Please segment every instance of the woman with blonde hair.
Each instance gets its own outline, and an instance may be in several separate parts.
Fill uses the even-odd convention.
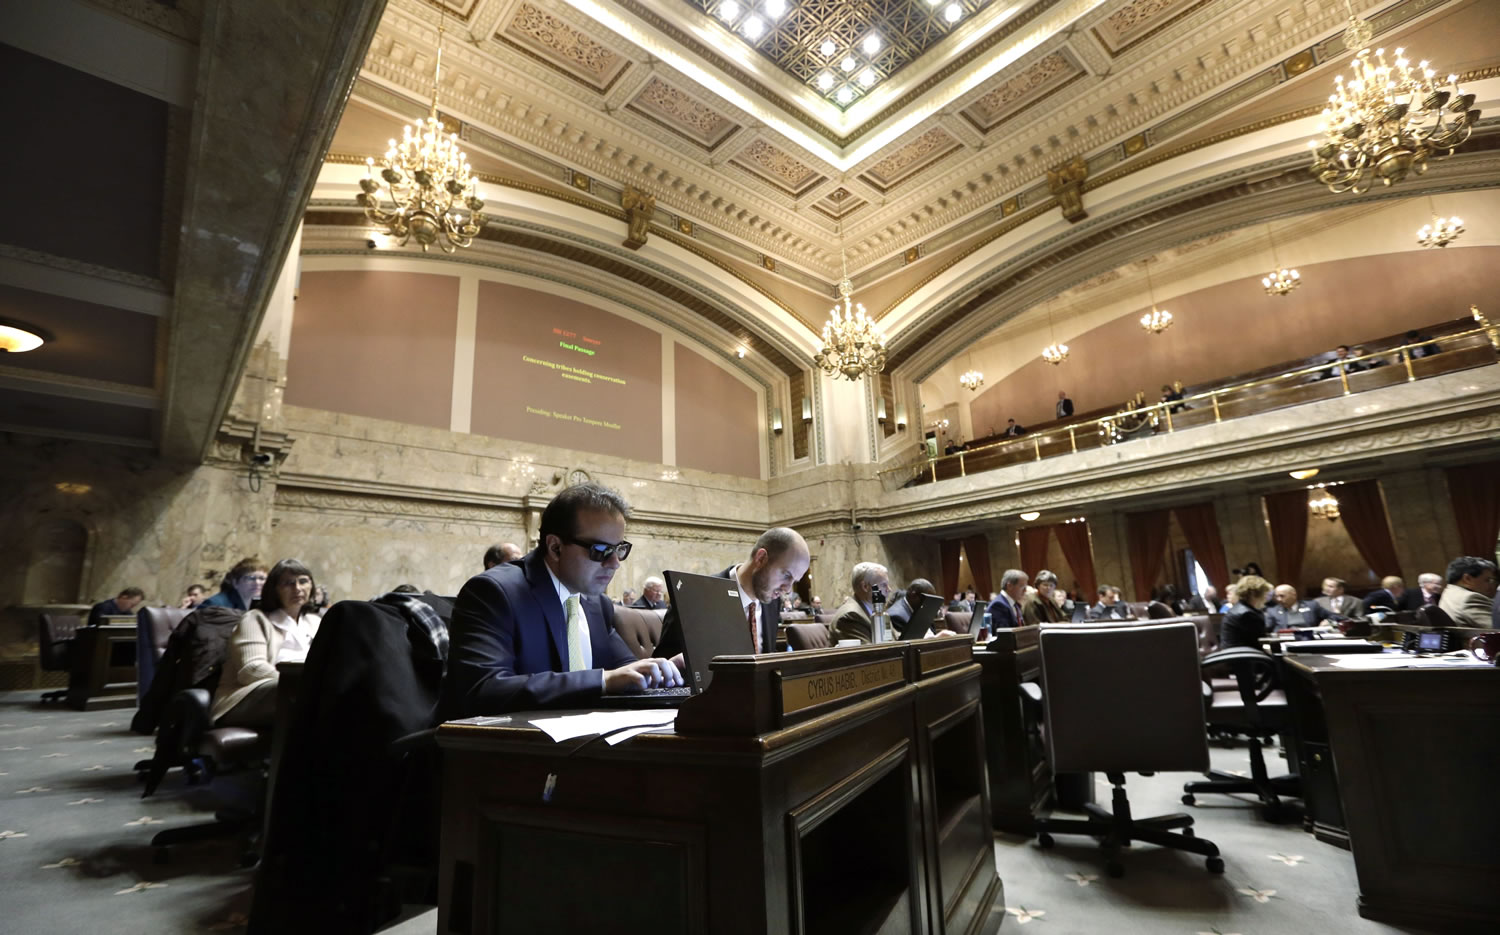
[[[215,726],[270,727],[274,720],[279,662],[303,662],[321,621],[311,601],[316,586],[311,571],[297,559],[284,559],[276,563],[267,576],[260,600],[260,607],[246,612],[232,635],[212,707]]]
[[[1237,601],[1223,618],[1220,629],[1219,648],[1225,649],[1237,646],[1259,647],[1259,639],[1267,634],[1266,621],[1263,609],[1273,586],[1265,579],[1255,575],[1245,575],[1233,586],[1237,595]]]

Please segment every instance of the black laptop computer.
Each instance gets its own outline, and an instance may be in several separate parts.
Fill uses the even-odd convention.
[[[682,673],[686,684],[678,688],[655,688],[636,693],[600,697],[598,708],[631,708],[676,706],[707,689],[713,677],[708,663],[719,655],[749,655],[753,650],[736,579],[667,571],[665,575],[669,598],[676,611],[671,620],[681,627],[684,663]]]
[[[904,626],[901,627],[897,638],[903,640],[912,640],[921,639],[931,628],[946,605],[945,599],[933,594],[922,594],[918,606],[913,609]]]

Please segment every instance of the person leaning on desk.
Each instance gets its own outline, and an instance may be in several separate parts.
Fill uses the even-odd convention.
[[[615,631],[613,602],[600,598],[632,545],[623,539],[629,506],[617,492],[596,483],[571,486],[554,497],[541,514],[539,546],[517,562],[500,564],[468,580],[456,599],[450,630],[450,648],[439,713],[446,719],[546,708],[586,708],[603,694],[624,694],[649,688],[681,686],[683,680],[673,660],[654,658],[638,660]]]

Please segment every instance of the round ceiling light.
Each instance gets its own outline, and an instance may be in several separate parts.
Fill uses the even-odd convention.
[[[1291,478],[1301,480],[1308,479],[1319,474],[1319,468],[1310,468],[1308,469],[1302,469],[1289,472]]]
[[[52,339],[51,335],[39,328],[19,322],[0,319],[0,352],[19,353],[34,350],[46,342]]]
[[[1030,511],[1018,514],[1020,519],[1029,522],[1033,521],[1039,518],[1041,514],[1037,511]]]

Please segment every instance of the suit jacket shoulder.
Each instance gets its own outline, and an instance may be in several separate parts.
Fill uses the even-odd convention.
[[[856,639],[863,643],[873,642],[873,624],[871,618],[857,601],[851,598],[838,608],[831,630],[835,641],[843,639]]]

